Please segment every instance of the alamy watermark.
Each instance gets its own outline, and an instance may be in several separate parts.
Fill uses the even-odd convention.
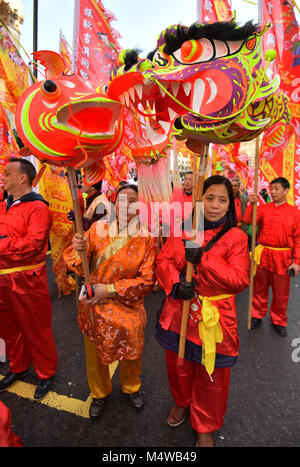
[[[126,236],[144,235],[139,229],[142,225],[146,236],[146,232],[150,232],[154,238],[162,237],[167,238],[171,236],[181,238],[185,236],[192,238],[195,236],[197,244],[201,246],[203,242],[204,218],[204,203],[200,202],[195,202],[194,215],[196,218],[195,228],[193,231],[192,208],[192,202],[187,202],[181,203],[177,201],[169,203],[165,201],[144,203],[140,201],[129,203],[126,195],[120,194],[117,210],[114,203],[110,203],[106,204],[106,214],[104,208],[104,204],[102,207],[104,216],[100,220],[109,222],[111,226],[118,230],[111,235]],[[101,236],[106,236],[108,232],[104,228],[103,231],[96,231]],[[117,215],[118,219],[118,227],[113,222]]]
[[[293,362],[295,363],[299,363],[300,361],[300,337],[296,338],[294,338],[291,344],[292,347],[296,347],[295,348],[292,352],[291,357]]]

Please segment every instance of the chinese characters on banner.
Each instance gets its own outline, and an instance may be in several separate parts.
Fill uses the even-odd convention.
[[[197,9],[197,13],[198,21],[205,23],[211,22],[222,21],[230,21],[232,18],[231,6],[229,0],[198,0]]]
[[[260,154],[261,158],[260,173],[269,182],[276,177],[283,176],[289,180],[291,187],[288,197],[288,202],[295,205],[300,209],[300,42],[299,27],[295,17],[292,0],[262,1],[261,7],[262,9],[262,25],[267,24],[269,21],[272,25],[264,35],[263,46],[264,53],[270,49],[275,49],[277,53],[277,59],[270,65],[268,73],[271,79],[278,73],[280,77],[280,89],[289,97],[289,105],[292,117],[290,124],[282,129],[282,136],[278,141],[277,145],[269,145],[268,132],[265,133],[262,141]]]
[[[120,36],[118,32],[112,28],[110,23],[116,19],[114,15],[105,8],[100,0],[75,0],[75,13],[73,56],[73,68],[80,76],[89,81],[95,82],[102,86],[108,83],[112,70],[117,66],[118,60],[118,56],[121,50],[118,40]],[[111,184],[117,186],[120,181],[126,179],[132,169],[136,167],[131,155],[132,143],[134,138],[132,118],[126,110],[124,113],[124,133],[123,140],[115,153],[104,158],[106,170],[106,177],[108,177]]]
[[[117,64],[118,56],[121,49],[118,43],[119,34],[110,26],[110,22],[115,19],[114,15],[105,9],[100,0],[75,0],[74,42],[73,47],[73,68],[77,74],[83,77],[84,79],[104,85],[108,83],[111,72]]]
[[[28,86],[28,72],[27,67],[20,54],[11,39],[9,34],[2,25],[0,28],[0,100],[5,108],[15,114],[17,102],[21,94],[25,91]]]

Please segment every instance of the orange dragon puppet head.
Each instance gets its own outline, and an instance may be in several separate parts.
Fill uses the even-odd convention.
[[[121,116],[122,106],[120,102],[110,99],[107,94],[102,92],[101,87],[86,81],[68,70],[63,58],[57,53],[50,51],[39,51],[34,54],[35,59],[40,61],[46,70],[46,79],[31,86],[23,93],[19,100],[16,115],[16,125],[18,133],[25,146],[37,157],[42,161],[58,166],[87,167],[114,151],[121,139],[122,133],[122,123]]]

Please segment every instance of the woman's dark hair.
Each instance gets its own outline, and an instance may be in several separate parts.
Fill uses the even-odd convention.
[[[138,193],[138,189],[137,185],[128,183],[127,182],[123,183],[121,182],[117,190],[114,194],[115,194],[114,200],[112,201],[115,206],[115,204],[119,193],[125,189],[132,189],[137,193]],[[116,214],[115,209],[112,209],[109,221],[111,222],[116,218]]]
[[[203,186],[203,195],[211,185],[225,185],[228,193],[229,199],[229,205],[227,213],[225,222],[221,231],[216,234],[208,243],[204,249],[204,251],[209,251],[218,240],[228,231],[233,227],[237,226],[237,220],[235,206],[234,197],[231,183],[229,179],[223,176],[219,175],[215,175],[206,179]]]
[[[117,196],[118,198],[119,193],[125,189],[133,189],[138,195],[138,189],[137,185],[128,183],[120,184],[116,192],[116,194],[114,202],[116,202]]]

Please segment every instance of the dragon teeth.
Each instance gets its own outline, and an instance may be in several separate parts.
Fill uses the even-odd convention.
[[[203,80],[201,79],[197,79],[194,84],[193,95],[192,106],[192,110],[198,113],[200,113],[200,109],[202,104],[203,99],[205,90],[205,85]]]
[[[168,111],[170,119],[170,121],[174,121],[173,120],[177,115],[177,114],[174,110],[169,107],[168,106]]]
[[[134,87],[134,88],[136,91],[139,98],[140,99],[142,99],[143,93],[143,88],[142,84],[138,83],[140,84],[136,84]]]
[[[211,92],[208,102],[207,100],[207,104],[213,101],[215,98],[217,94],[217,87],[214,81],[210,78],[206,78],[206,79],[210,86],[210,90]]]
[[[159,86],[158,85],[159,89],[160,93],[161,93],[162,97],[165,97],[165,93],[166,94],[164,90]]]
[[[179,89],[180,83],[178,82],[171,82],[171,88],[174,96],[176,97]]]
[[[170,127],[170,122],[162,121],[161,120],[158,122],[163,129],[166,133],[169,131]]]
[[[129,108],[129,94],[126,90],[123,95],[124,95],[125,100],[127,108],[128,106]]]
[[[130,91],[128,91],[132,101],[133,101],[134,104],[135,100],[135,94],[134,89],[133,87],[128,90]]]
[[[191,84],[191,83],[187,81],[188,82],[183,82],[182,85],[183,83],[183,88],[186,95],[187,97],[190,93],[192,85]]]

